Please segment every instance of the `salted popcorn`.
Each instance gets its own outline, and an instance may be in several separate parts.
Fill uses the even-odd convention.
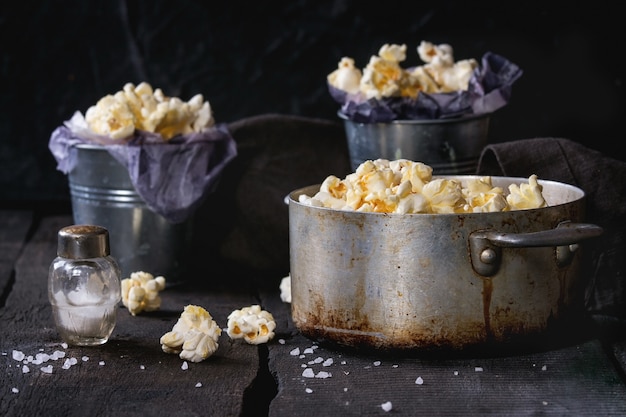
[[[279,286],[281,302],[282,301],[286,303],[291,303],[292,300],[291,295],[291,276],[289,275],[287,276],[282,278],[280,283]]]
[[[499,187],[494,187],[489,176],[471,178],[465,182],[452,178],[432,178],[432,167],[423,163],[402,159],[391,161],[384,159],[364,161],[357,169],[342,180],[330,174],[322,183],[318,192],[313,196],[302,195],[298,198],[300,203],[318,207],[325,207],[340,210],[366,212],[412,214],[423,213],[429,214],[497,212],[545,207],[547,205],[542,195],[542,188],[535,175],[530,176],[528,184],[510,185],[508,195]]]
[[[227,334],[232,339],[238,339],[243,338],[248,344],[259,344],[266,343],[272,339],[275,335],[274,330],[276,326],[275,320],[271,313],[261,309],[260,305],[253,305],[232,312],[228,317],[228,325]]]
[[[187,305],[177,322],[174,326],[171,331],[163,335],[160,339],[161,347],[164,352],[178,354],[181,359],[193,362],[201,362],[216,352],[219,346],[218,341],[222,331],[207,310],[199,306],[191,305]]]
[[[435,45],[429,42],[422,41],[417,49],[418,55],[425,64],[411,68],[406,68],[401,65],[406,59],[407,45],[385,44],[379,49],[378,55],[371,56],[369,62],[362,72],[355,66],[353,58],[343,57],[338,64],[338,68],[327,76],[327,80],[330,85],[340,90],[353,94],[361,93],[367,99],[375,98],[404,97],[416,98],[420,92],[431,93],[444,93],[456,91],[464,91],[468,89],[469,81],[478,63],[474,58],[455,62],[452,47],[447,44]]]
[[[143,82],[136,86],[130,82],[124,85],[123,89],[112,95],[105,96],[87,110],[85,114],[85,119],[90,130],[97,134],[105,136],[115,140],[122,140],[132,135],[135,130],[141,130],[158,134],[166,141],[178,135],[202,131],[207,128],[214,126],[215,122],[209,102],[204,100],[202,94],[197,94],[186,103],[179,98],[165,96],[161,89],[154,90],[150,84]]]
[[[450,45],[446,44],[435,45],[426,41],[422,41],[418,47],[419,58],[427,64],[419,66],[412,71],[414,75],[418,77],[423,85],[430,86],[424,91],[428,92],[443,93],[457,91],[463,91],[468,89],[469,81],[474,71],[478,66],[477,60],[473,59],[468,59],[455,62],[453,54],[453,49]],[[428,82],[432,79],[432,83]]]
[[[343,57],[338,64],[338,69],[329,74],[327,77],[329,83],[339,89],[351,93],[358,93],[360,89],[360,82],[362,75],[361,70],[355,67],[355,63],[354,59],[347,57]]]
[[[510,194],[506,198],[508,205],[516,209],[527,209],[548,206],[542,194],[542,187],[538,184],[536,175],[532,175],[529,179],[529,184],[522,184],[518,185],[514,184],[509,185]]]
[[[161,298],[158,293],[165,288],[166,281],[162,275],[155,278],[151,273],[141,271],[131,273],[130,277],[122,280],[121,284],[122,300],[123,304],[134,317],[143,311],[154,311],[160,308],[161,304]]]

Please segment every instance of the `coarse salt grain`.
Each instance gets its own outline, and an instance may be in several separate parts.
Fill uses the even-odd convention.
[[[13,387],[11,391],[13,392],[11,393],[19,393],[19,389],[15,387]]]
[[[278,339],[279,344],[284,345],[286,343],[284,339],[280,338],[282,339]]]
[[[187,361],[184,361],[182,365],[181,364],[181,368],[182,370],[186,370],[188,369],[188,365]]]
[[[483,368],[481,367],[475,367],[475,372],[482,372],[483,370]]]
[[[62,351],[56,350],[55,350],[51,358],[54,360],[62,359],[63,358],[66,356],[66,353]]]
[[[53,369],[52,365],[48,365],[41,368],[40,369],[43,373],[52,374],[53,370]]]
[[[202,387],[202,383],[200,382],[199,382],[195,384],[195,387],[198,388]]]
[[[456,369],[453,373],[455,376],[459,375],[459,371],[456,371]]]
[[[331,366],[334,362],[335,361],[331,358],[329,358],[325,360],[322,365],[326,367],[329,366]]]
[[[100,361],[99,364],[100,366],[104,366],[105,365],[105,361]]]
[[[309,388],[307,388],[306,387],[305,392],[310,394],[311,392],[312,394],[313,390]]]
[[[373,362],[374,366],[379,366],[381,365],[381,361],[375,361]]]
[[[17,350],[13,350],[12,353],[12,358],[17,361],[21,361],[24,360],[25,356],[23,352]]]
[[[22,368],[22,372],[25,373],[29,373],[30,371],[29,367],[27,365],[23,365]]]
[[[305,354],[309,354],[314,353],[314,349],[312,348],[306,348],[303,353]]]
[[[301,355],[300,354],[300,350],[299,348],[295,348],[290,351],[290,355],[295,356]]]
[[[424,382],[422,377],[418,377],[415,382],[415,384],[419,385],[423,385]]]
[[[314,371],[310,368],[306,368],[302,373],[302,376],[306,378],[311,378],[315,377]]]
[[[547,369],[547,365],[543,365],[541,369],[542,371],[546,371]]]
[[[142,370],[145,370],[145,366],[144,365],[140,365],[140,367],[138,367]]]
[[[87,362],[85,361],[89,361],[89,357],[88,356],[84,356],[80,359],[82,359],[82,361]]]
[[[390,401],[384,402],[386,403],[381,404],[381,408],[386,412],[388,412],[392,410],[392,403]]]
[[[332,375],[332,374],[328,372],[324,371],[319,371],[315,376],[315,378],[325,379],[333,376]]]

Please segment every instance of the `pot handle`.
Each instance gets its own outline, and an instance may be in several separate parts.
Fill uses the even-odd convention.
[[[581,223],[574,223],[567,221],[559,224],[555,229],[526,233],[505,233],[487,230],[474,232],[469,236],[470,253],[472,265],[475,271],[484,276],[492,276],[498,271],[501,261],[502,248],[542,247],[555,246],[557,263],[561,267],[569,264],[578,248],[578,242],[600,236],[604,232],[601,227],[593,224]]]

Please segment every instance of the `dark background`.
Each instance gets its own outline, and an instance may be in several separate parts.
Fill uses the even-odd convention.
[[[79,110],[83,112],[102,96],[119,91],[125,83],[146,81],[168,95],[187,99],[200,92],[212,105],[217,123],[227,123],[269,112],[335,120],[338,105],[330,98],[326,86],[326,75],[335,69],[341,56],[352,56],[361,69],[384,43],[408,44],[407,65],[421,64],[416,49],[421,40],[452,44],[456,59],[479,58],[488,51],[500,54],[521,67],[525,74],[515,83],[510,104],[493,115],[489,136],[492,143],[536,137],[561,137],[571,139],[621,160],[626,160],[623,148],[625,118],[623,46],[624,38],[623,14],[618,11],[618,1],[570,2],[561,7],[546,1],[489,3],[460,1],[396,2],[328,1],[306,0],[278,2],[159,1],[110,0],[106,1],[48,1],[32,2],[3,2],[0,14],[1,89],[0,108],[0,208],[20,206],[63,205],[70,200],[66,177],[55,168],[56,164],[46,145],[52,131]]]

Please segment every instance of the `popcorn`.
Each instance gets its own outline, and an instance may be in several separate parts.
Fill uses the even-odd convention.
[[[271,313],[261,309],[260,305],[253,305],[232,312],[228,317],[228,325],[227,334],[232,339],[236,339],[243,338],[248,344],[261,344],[270,341],[275,335],[274,330],[276,326],[275,320]]]
[[[154,311],[160,308],[161,302],[161,297],[157,294],[165,288],[165,279],[162,275],[155,278],[152,274],[141,271],[131,273],[130,277],[122,280],[121,284],[122,300],[123,304],[134,317],[142,311]]]
[[[339,89],[351,93],[356,93],[359,91],[362,74],[361,70],[356,68],[354,59],[346,57],[341,59],[338,65],[338,69],[329,74],[327,77],[329,83]]]
[[[328,83],[334,87],[352,94],[362,93],[366,99],[374,98],[378,99],[390,97],[405,97],[416,98],[421,91],[428,93],[444,93],[456,91],[464,91],[468,89],[469,81],[479,63],[474,59],[470,59],[454,62],[453,49],[449,44],[435,45],[429,42],[422,41],[417,49],[419,57],[425,64],[412,68],[405,69],[400,65],[406,58],[407,44],[384,44],[380,49],[377,56],[372,56],[362,72],[354,66],[354,59],[344,56],[339,63],[338,68],[327,76]]]
[[[291,276],[289,275],[287,276],[282,278],[280,283],[279,285],[281,302],[282,301],[286,303],[291,303],[292,300],[291,295]]]
[[[455,62],[453,55],[453,49],[450,45],[446,44],[435,45],[426,41],[422,41],[417,49],[421,60],[427,64],[416,68],[412,72],[418,72],[419,76],[428,77],[435,83],[428,86],[432,88],[425,89],[428,93],[463,91],[468,89],[469,81],[474,71],[478,66],[478,62],[474,59],[468,59]]]
[[[326,76],[326,82],[330,95],[341,106],[339,117],[360,123],[386,123],[396,120],[422,120],[456,118],[473,115],[491,114],[508,103],[513,83],[524,73],[519,67],[502,56],[489,52],[485,53],[479,61],[473,58],[455,61],[453,47],[447,43],[437,44],[422,40],[417,48],[417,54],[422,63],[417,65],[406,65],[407,53],[407,44],[383,44],[376,55],[372,55],[362,70],[356,67],[354,59],[347,56],[342,57],[336,69]]]
[[[542,194],[542,187],[538,184],[536,175],[530,175],[528,184],[522,184],[518,185],[514,184],[509,185],[510,194],[506,198],[508,205],[515,209],[527,209],[548,206]]]
[[[509,194],[505,196],[502,188],[493,186],[490,177],[471,178],[464,183],[456,179],[440,178],[432,178],[432,167],[423,163],[402,159],[391,161],[385,159],[367,160],[359,165],[354,173],[349,174],[343,180],[331,175],[323,181],[318,192],[313,196],[301,195],[298,202],[316,207],[324,207],[349,211],[410,214],[471,213],[496,212],[546,207],[546,202],[542,195],[542,187],[538,184],[536,175],[529,176],[529,184],[509,185]]]
[[[192,305],[187,305],[184,310],[179,319],[170,332],[163,335],[160,339],[162,350],[166,353],[171,353],[178,354],[181,359],[193,362],[201,362],[216,352],[219,346],[218,341],[222,331],[209,313],[203,307]]]
[[[137,129],[158,134],[166,141],[178,135],[199,132],[215,125],[210,105],[201,94],[194,95],[187,103],[176,97],[168,97],[164,95],[161,89],[154,90],[150,84],[143,82],[136,86],[131,83],[125,84],[122,90],[112,95],[107,95],[103,97],[86,111],[85,119],[90,130],[97,134],[105,136],[115,140],[120,140],[130,137]]]

